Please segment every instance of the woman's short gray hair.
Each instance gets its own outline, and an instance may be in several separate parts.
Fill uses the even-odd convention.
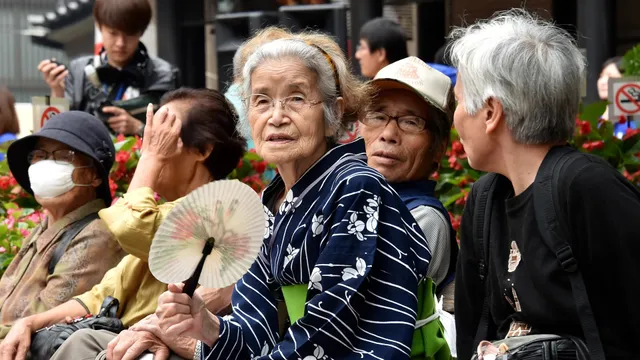
[[[460,71],[466,112],[474,114],[483,107],[487,100],[493,97],[503,105],[506,122],[516,142],[524,144],[548,144],[566,141],[573,136],[576,118],[580,102],[580,94],[585,75],[585,60],[571,36],[565,31],[522,10],[517,9],[497,13],[489,20],[477,23],[466,28],[456,28],[451,36],[454,40],[449,50],[454,66]]]
[[[244,104],[248,110],[248,98],[251,92],[251,75],[259,65],[269,60],[282,60],[286,58],[294,58],[298,59],[308,68],[317,74],[317,85],[323,101],[324,118],[326,122],[336,134],[341,127],[342,114],[340,112],[335,101],[340,95],[336,86],[335,73],[326,56],[317,48],[301,40],[295,39],[279,39],[265,44],[258,48],[256,52],[249,57],[243,69],[243,76],[242,95],[245,99]],[[250,128],[248,122],[248,117],[245,116],[240,123],[240,130],[245,136],[250,137]]]

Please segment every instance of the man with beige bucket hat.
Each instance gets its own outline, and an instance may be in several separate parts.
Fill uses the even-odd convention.
[[[379,71],[371,82],[378,92],[366,114],[361,118],[360,134],[365,141],[368,164],[383,174],[392,187],[396,190],[413,215],[424,234],[433,256],[426,276],[434,283],[437,299],[444,297],[444,309],[453,313],[453,293],[457,253],[456,237],[447,211],[434,194],[436,182],[429,178],[438,168],[439,163],[448,145],[455,106],[450,78],[415,57],[409,57],[388,65]],[[445,326],[445,336],[454,355],[455,335],[452,316],[444,313],[440,301],[440,319]]]

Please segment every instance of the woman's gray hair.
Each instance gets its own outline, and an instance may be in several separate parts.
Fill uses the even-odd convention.
[[[566,141],[573,136],[576,118],[580,102],[580,95],[585,76],[585,60],[572,38],[567,32],[520,9],[498,12],[489,20],[477,23],[466,28],[456,28],[451,36],[454,40],[449,50],[453,64],[459,71],[466,111],[472,115],[482,108],[489,98],[494,98],[502,104],[507,124],[516,142],[523,144],[548,144]]]
[[[233,78],[233,82],[237,81],[241,78],[242,74],[242,69],[241,65],[242,57],[242,53],[245,47],[245,46],[244,42],[236,51],[233,58],[232,62],[233,66],[233,75],[232,73]]]
[[[322,97],[325,122],[333,129],[336,135],[341,126],[342,114],[337,107],[336,100],[340,95],[337,91],[334,71],[325,55],[317,48],[301,40],[295,39],[278,39],[265,44],[258,48],[248,59],[243,70],[243,74],[242,95],[245,100],[244,103],[246,109],[249,109],[248,98],[251,93],[251,75],[257,68],[261,64],[269,60],[282,60],[288,58],[294,58],[299,60],[308,68],[317,74],[317,81],[318,89]],[[250,129],[247,115],[239,122],[240,130],[244,136],[250,137]]]

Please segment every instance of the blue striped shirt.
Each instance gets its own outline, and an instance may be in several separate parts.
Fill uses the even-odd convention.
[[[397,194],[387,183],[381,174],[367,166],[363,140],[334,147],[306,172],[286,195],[275,215],[265,206],[265,239],[260,255],[247,274],[237,283],[232,297],[233,315],[220,318],[220,337],[211,349],[203,345],[202,359],[409,359],[416,315],[418,283],[426,274],[431,256],[424,236],[413,217]],[[280,285],[309,284],[304,316],[289,327],[284,336],[279,336],[276,294],[280,293]],[[284,184],[278,175],[263,194],[263,204],[269,204],[284,190]]]

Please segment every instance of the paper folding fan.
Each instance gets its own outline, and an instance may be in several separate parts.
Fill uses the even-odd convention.
[[[246,273],[256,258],[263,240],[264,230],[264,216],[263,207],[258,195],[251,187],[237,180],[218,180],[196,189],[178,203],[169,213],[156,233],[151,246],[149,257],[149,267],[154,277],[164,283],[173,283],[186,282],[183,292],[192,296],[198,284],[208,288],[221,288],[235,283]]]

